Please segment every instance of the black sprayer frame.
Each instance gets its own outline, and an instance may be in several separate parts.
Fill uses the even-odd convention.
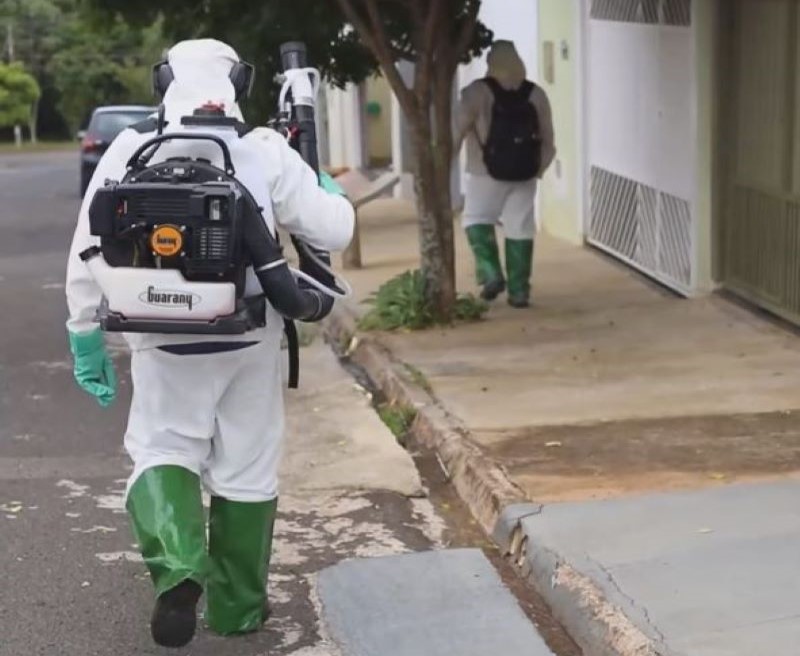
[[[127,164],[128,170],[140,170],[145,168],[161,144],[168,141],[177,140],[210,141],[216,143],[222,151],[225,171],[229,176],[234,176],[235,172],[229,148],[225,141],[216,135],[204,133],[171,133],[169,134],[162,134],[148,140],[137,149],[130,158]],[[150,152],[145,152],[151,148]]]

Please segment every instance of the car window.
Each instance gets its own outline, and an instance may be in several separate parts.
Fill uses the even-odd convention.
[[[97,138],[107,141],[111,141],[123,130],[133,124],[145,119],[152,114],[152,111],[144,110],[134,111],[104,112],[95,114],[93,117],[89,127],[89,132]]]

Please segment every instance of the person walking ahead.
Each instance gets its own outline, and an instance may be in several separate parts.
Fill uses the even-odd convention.
[[[476,275],[484,300],[493,300],[506,289],[506,280],[501,266],[495,228],[498,223],[502,224],[505,236],[505,253],[509,305],[521,309],[529,305],[535,225],[535,198],[538,181],[553,161],[556,152],[550,104],[544,90],[526,79],[526,69],[511,41],[496,41],[489,52],[487,76],[465,87],[457,110],[455,144],[457,153],[466,139],[467,150],[467,173],[465,207],[462,220],[476,264]]]

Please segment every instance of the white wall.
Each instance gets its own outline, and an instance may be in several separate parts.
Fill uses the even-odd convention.
[[[329,86],[326,90],[325,98],[327,113],[327,154],[328,164],[334,167],[344,166],[358,169],[364,165],[364,146],[361,103],[361,94],[357,85],[349,84],[344,90]]]
[[[392,168],[401,175],[400,183],[394,190],[394,197],[413,200],[415,196],[411,164],[410,139],[405,118],[396,96],[392,95],[391,109],[392,113]],[[401,75],[408,86],[413,78],[413,65],[403,61],[398,67]]]

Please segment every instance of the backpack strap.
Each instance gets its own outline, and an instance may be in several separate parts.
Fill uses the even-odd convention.
[[[291,389],[297,389],[299,384],[299,337],[296,325],[294,321],[288,319],[284,319],[284,331],[286,338],[288,357],[289,361],[288,386]]]
[[[519,89],[520,94],[526,96],[524,97],[529,98],[532,92],[535,90],[536,86],[532,81],[525,80]]]
[[[509,93],[510,90],[504,89],[497,80],[491,77],[485,77],[483,80],[491,90],[495,98],[504,93]],[[532,81],[526,80],[522,84],[515,92],[528,99],[536,87],[536,86]]]

